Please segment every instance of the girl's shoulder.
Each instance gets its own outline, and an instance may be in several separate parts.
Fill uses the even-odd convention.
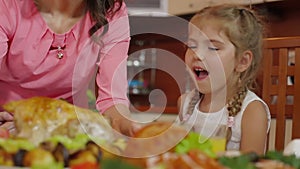
[[[265,117],[266,116],[269,122],[271,118],[270,111],[268,106],[264,101],[264,100],[259,97],[253,92],[249,90],[243,102],[241,112],[242,117],[244,113],[252,113],[254,116],[254,114],[261,115]],[[260,112],[264,112],[265,113],[260,113]]]
[[[242,108],[244,108],[250,104],[251,103],[255,101],[260,101],[256,103],[261,104],[262,104],[266,106],[267,107],[268,107],[266,103],[258,96],[252,91],[248,90],[247,93],[247,94],[243,102]]]

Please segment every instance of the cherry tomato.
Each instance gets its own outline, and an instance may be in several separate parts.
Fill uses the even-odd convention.
[[[89,162],[85,162],[83,163],[77,164],[70,167],[72,169],[100,169],[98,164],[96,163]]]
[[[9,132],[6,128],[0,127],[0,138],[8,138],[9,136]]]

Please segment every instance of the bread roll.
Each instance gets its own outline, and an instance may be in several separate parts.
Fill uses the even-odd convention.
[[[168,122],[155,122],[145,126],[136,133],[134,138],[129,139],[128,142],[127,146],[125,150],[124,155],[128,157],[138,158],[142,158],[149,157],[161,154],[166,152],[170,150],[180,142],[188,133],[185,129],[175,124]]]

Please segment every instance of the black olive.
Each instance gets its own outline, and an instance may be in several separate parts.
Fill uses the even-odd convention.
[[[102,152],[100,146],[98,146],[95,142],[91,141],[90,141],[86,143],[86,150],[88,150],[92,152],[96,158],[99,163],[102,157]]]
[[[63,163],[65,167],[68,167],[69,157],[69,153],[67,149],[63,144],[59,143],[58,143],[52,154],[53,154],[56,160],[56,161],[61,162]]]
[[[18,150],[17,152],[13,157],[13,161],[15,166],[23,167],[24,166],[23,161],[24,157],[28,151],[23,149]]]

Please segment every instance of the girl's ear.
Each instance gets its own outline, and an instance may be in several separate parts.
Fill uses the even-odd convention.
[[[242,53],[242,57],[239,59],[235,68],[235,71],[238,72],[243,72],[251,65],[253,57],[253,53],[249,50],[247,50]]]

